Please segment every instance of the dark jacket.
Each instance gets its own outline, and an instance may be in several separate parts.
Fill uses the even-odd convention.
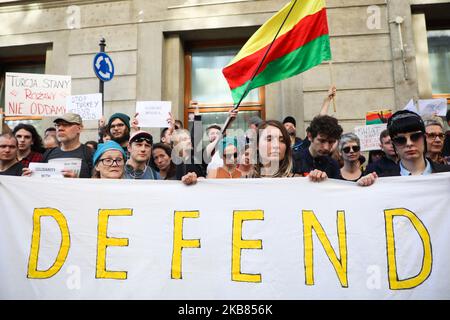
[[[339,179],[340,175],[340,169],[337,161],[328,156],[322,156],[314,158],[311,155],[308,148],[293,153],[293,160],[294,164],[293,169],[293,173],[302,175],[303,176],[308,176],[310,172],[316,169],[326,172],[328,178]]]
[[[398,166],[398,164],[384,155],[382,158],[377,161],[373,162],[369,164],[368,165],[364,173],[364,175],[366,175],[373,172],[376,172],[378,176],[382,175],[385,172],[389,172],[396,169]]]
[[[430,163],[432,171],[432,173],[449,172],[450,172],[450,165],[445,165],[433,162],[429,159],[427,159]],[[383,172],[380,176],[380,177],[399,176],[400,176],[400,163],[398,163],[395,168],[392,169],[388,171]]]

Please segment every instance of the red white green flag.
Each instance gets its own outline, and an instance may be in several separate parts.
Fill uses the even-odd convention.
[[[223,73],[231,89],[233,99],[235,103],[241,100],[243,95],[248,93],[252,89],[271,83],[285,79],[303,72],[327,60],[331,60],[331,53],[325,4],[324,0],[292,0],[257,30],[255,34],[251,37],[232,61],[223,69]],[[265,58],[260,67],[259,66],[263,58]],[[274,37],[280,28],[278,35]]]

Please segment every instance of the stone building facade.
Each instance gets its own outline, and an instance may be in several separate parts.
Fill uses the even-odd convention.
[[[136,101],[149,100],[171,100],[174,117],[186,120],[190,102],[186,97],[186,84],[190,81],[186,75],[187,52],[192,43],[215,46],[236,39],[245,39],[284,5],[288,0],[98,0],[26,1],[0,0],[0,64],[5,65],[24,56],[41,56],[46,74],[72,75],[72,94],[84,94],[98,92],[98,81],[92,69],[92,59],[99,50],[99,38],[104,37],[107,43],[106,52],[113,58],[116,68],[115,78],[105,85],[105,117],[119,111],[133,115]],[[403,108],[411,98],[430,98],[432,93],[427,54],[427,26],[430,8],[443,5],[450,13],[449,1],[385,0],[326,0],[333,58],[332,76],[338,89],[335,113],[330,106],[330,113],[338,118],[346,131],[364,123],[366,111]],[[322,101],[330,85],[330,66],[325,63],[301,75],[266,86],[261,108],[263,118],[281,120],[288,115],[296,117],[299,135],[303,136],[309,122],[319,112]],[[84,138],[95,138],[96,122],[86,124],[87,129]],[[442,10],[432,10],[434,18]],[[401,25],[394,21],[401,16]],[[47,118],[43,123],[51,124]]]

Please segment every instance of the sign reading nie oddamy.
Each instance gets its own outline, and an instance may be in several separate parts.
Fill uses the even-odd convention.
[[[6,73],[5,80],[5,114],[11,116],[54,116],[66,113],[66,97],[71,95],[71,77],[67,76],[40,74],[12,73]]]
[[[421,176],[379,178],[373,186],[362,188],[351,182],[329,179],[321,183],[310,182],[308,178],[264,179],[216,179],[199,181],[196,185],[187,187],[178,181],[83,179],[42,179],[0,176],[0,299],[253,299],[450,299],[450,278],[448,274],[450,262],[450,196],[450,173]]]

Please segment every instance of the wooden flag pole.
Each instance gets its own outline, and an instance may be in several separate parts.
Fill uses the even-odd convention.
[[[329,68],[331,87],[335,85],[334,77],[333,72],[333,67],[331,59],[329,62]],[[334,112],[336,113],[337,110],[336,107],[335,97],[332,98]]]

